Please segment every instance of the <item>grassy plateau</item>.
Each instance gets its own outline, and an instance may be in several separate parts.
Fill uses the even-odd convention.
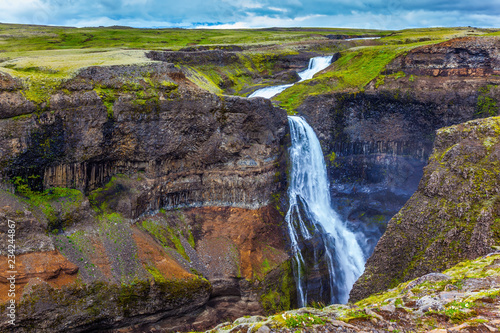
[[[414,29],[395,31],[325,28],[277,28],[245,30],[185,29],[138,29],[126,27],[108,27],[82,28],[0,24],[0,71],[22,79],[25,95],[30,99],[37,99],[37,95],[46,95],[57,89],[59,83],[73,76],[79,69],[90,66],[145,64],[153,61],[144,55],[148,50],[183,50],[192,48],[232,50],[237,49],[238,63],[224,66],[210,64],[194,65],[178,63],[187,73],[189,78],[202,87],[218,94],[233,94],[245,96],[254,88],[277,83],[264,79],[257,84],[251,78],[257,75],[264,77],[273,73],[273,63],[279,55],[291,55],[306,51],[322,54],[341,52],[341,58],[311,80],[300,83],[274,98],[291,113],[310,95],[341,91],[359,91],[369,82],[378,77],[388,63],[397,56],[418,46],[436,43],[456,37],[480,35],[498,35],[498,30],[480,29],[470,27]],[[342,40],[343,37],[382,37],[374,40]],[[230,90],[224,87],[224,80],[233,82]]]

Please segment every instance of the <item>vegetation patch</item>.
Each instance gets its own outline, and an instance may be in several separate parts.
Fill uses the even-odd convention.
[[[146,231],[154,237],[164,248],[171,249],[175,250],[181,255],[189,262],[191,261],[185,250],[179,237],[182,235],[177,231],[172,228],[157,221],[148,219],[143,221],[139,224],[140,228]]]
[[[357,308],[353,309],[350,309],[343,312],[339,318],[339,320],[349,323],[347,322],[358,319],[365,320],[369,320],[374,317],[366,313],[367,312],[362,309]]]
[[[274,269],[280,273],[277,279],[274,277],[273,273],[269,273],[266,277],[266,279],[273,279],[265,281],[266,289],[261,296],[260,302],[266,313],[271,314],[291,309],[294,303],[293,298],[296,292],[295,287],[295,283],[292,269],[290,261],[286,261],[280,266]]]
[[[165,278],[158,269],[154,266],[146,266],[146,270],[152,275],[153,279],[157,282],[165,282],[166,280]]]
[[[94,89],[100,98],[107,110],[108,118],[113,118],[113,105],[117,97],[116,91],[113,89],[105,87],[101,85],[95,85]]]
[[[479,88],[479,94],[477,98],[477,102],[476,107],[475,116],[479,118],[497,116],[499,109],[496,99],[492,96],[492,92],[493,86],[489,85]]]
[[[16,187],[16,192],[23,197],[25,202],[33,209],[39,209],[48,221],[47,231],[56,234],[73,224],[73,213],[82,203],[85,197],[83,193],[75,189],[55,187],[40,192],[32,190],[28,184],[27,180],[17,175],[12,181]]]
[[[313,314],[297,314],[283,313],[282,316],[284,320],[286,327],[291,328],[295,328],[310,327],[314,325],[321,325],[326,323],[325,320]]]
[[[453,301],[446,305],[444,310],[440,311],[436,311],[432,310],[429,311],[430,314],[434,313],[438,313],[443,315],[453,322],[461,322],[468,318],[472,317],[477,313],[473,310],[474,304],[473,302],[463,301]]]

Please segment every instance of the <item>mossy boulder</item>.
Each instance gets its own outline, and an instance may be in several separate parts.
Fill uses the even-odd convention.
[[[215,333],[244,332],[347,332],[351,333],[362,332],[480,332],[496,331],[498,325],[498,313],[496,309],[500,303],[499,291],[500,283],[500,256],[498,252],[489,254],[473,261],[464,261],[442,273],[427,274],[409,282],[402,283],[394,288],[377,294],[352,304],[343,305],[335,304],[325,307],[319,304],[295,310],[284,311],[267,317],[246,317],[222,324],[206,332]]]

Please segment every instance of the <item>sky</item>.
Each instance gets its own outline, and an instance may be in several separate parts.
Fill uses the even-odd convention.
[[[446,26],[500,27],[500,0],[313,0],[0,0],[0,22],[30,24],[72,26],[76,27],[121,25],[135,27],[234,28],[294,27],[333,27],[348,28],[393,29]]]

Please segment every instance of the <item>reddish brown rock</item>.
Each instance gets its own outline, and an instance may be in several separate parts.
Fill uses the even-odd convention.
[[[18,311],[19,333],[28,324],[47,331],[70,330],[74,332],[125,327],[138,331],[157,325],[173,330],[203,329],[223,318],[235,318],[248,313],[261,313],[262,279],[272,270],[278,271],[288,257],[284,240],[283,217],[274,206],[280,205],[272,195],[285,189],[285,153],[286,113],[266,100],[213,95],[198,88],[170,64],[157,63],[144,66],[93,67],[83,70],[50,97],[50,103],[38,105],[39,113],[14,118],[7,110],[0,121],[0,159],[3,184],[0,193],[0,230],[6,231],[8,218],[16,221],[17,252],[32,259],[21,260],[20,295],[24,292],[23,302]],[[32,191],[48,190],[53,187],[72,188],[81,191],[69,205],[67,197],[22,199],[7,182],[11,179],[24,179]],[[21,100],[12,99],[13,106],[29,112]]]
[[[41,253],[39,252],[17,255],[15,259],[16,295],[16,301],[20,299],[23,289],[30,280],[38,278],[52,286],[57,288],[74,283],[76,280],[78,270],[78,266],[72,263],[57,251],[50,251]],[[0,304],[8,300],[9,281],[6,279],[10,277],[9,271],[13,271],[9,267],[8,256],[0,256]]]

